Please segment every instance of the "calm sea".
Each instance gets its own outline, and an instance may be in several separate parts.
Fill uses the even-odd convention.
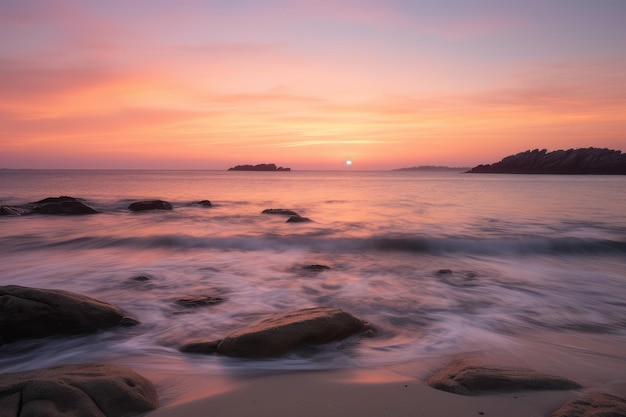
[[[589,337],[600,335],[617,343],[626,341],[626,176],[541,176],[414,172],[289,172],[0,170],[0,205],[20,204],[63,194],[83,199],[102,214],[83,216],[0,216],[0,283],[75,291],[115,304],[140,321],[141,325],[80,337],[56,337],[4,345],[0,351],[0,370],[7,372],[71,362],[103,360],[180,373],[221,369],[308,369],[386,365],[459,351],[503,346],[543,334]],[[217,338],[276,313],[313,306],[336,306],[372,323],[378,329],[374,336],[347,340],[269,360],[240,360],[178,353],[179,346],[195,338]],[[126,209],[132,201],[157,198],[172,202],[174,210],[134,213]],[[178,297],[215,295],[226,299],[219,305],[191,308],[176,304]],[[286,217],[260,213],[267,208],[289,208],[312,220],[308,223],[286,223]],[[317,273],[303,267],[319,263],[331,268]],[[214,206],[206,209],[194,203],[208,198]],[[626,351],[611,354],[626,362]],[[135,276],[148,276],[150,281],[134,281]]]

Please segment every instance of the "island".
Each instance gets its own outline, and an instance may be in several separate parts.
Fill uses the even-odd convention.
[[[441,171],[450,172],[466,172],[470,167],[456,167],[440,166],[424,165],[422,166],[418,166],[402,168],[394,169],[391,171],[434,171],[443,172]]]
[[[229,168],[228,171],[291,171],[291,168],[278,167],[272,163],[270,164],[244,165],[238,165],[234,167]]]
[[[495,163],[477,166],[466,172],[470,173],[526,174],[554,174],[577,175],[626,175],[626,155],[619,150],[614,150],[603,148],[589,148],[558,150],[549,152],[545,149],[540,150],[535,149],[508,156]]]

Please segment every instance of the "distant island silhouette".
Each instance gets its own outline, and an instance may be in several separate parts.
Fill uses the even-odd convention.
[[[278,167],[272,163],[270,164],[244,165],[238,165],[234,167],[229,168],[228,171],[291,171],[291,168]]]
[[[552,151],[548,153],[546,149],[538,150],[531,150],[508,156],[493,164],[479,165],[466,172],[470,173],[532,174],[605,175],[626,175],[626,155],[619,150],[612,150],[604,148],[591,148],[584,148]]]
[[[394,169],[391,171],[450,171],[463,172],[467,171],[470,167],[459,167],[437,166],[424,165],[422,166],[409,167]]]

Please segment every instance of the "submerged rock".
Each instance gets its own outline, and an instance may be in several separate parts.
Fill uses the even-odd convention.
[[[470,358],[460,358],[451,362],[443,369],[432,376],[426,381],[429,386],[440,390],[463,395],[475,395],[487,392],[509,392],[531,390],[565,390],[582,388],[579,384],[561,377],[538,373],[531,370],[519,369],[507,369],[485,366]]]
[[[199,205],[203,207],[212,207],[212,203],[208,200],[201,200],[203,201],[199,201],[198,204]]]
[[[137,211],[158,210],[172,210],[173,208],[169,202],[161,200],[148,200],[144,201],[140,201],[132,203],[128,207],[129,210],[137,212]]]
[[[73,197],[63,196],[59,197],[49,197],[39,201],[15,206],[0,206],[0,215],[23,215],[34,214],[67,215],[72,215],[95,214],[99,212]]]
[[[0,416],[53,416],[76,417],[121,417],[143,413],[156,409],[158,405],[157,392],[150,381],[129,369],[118,365],[101,363],[66,365],[36,370],[4,374],[0,375]]]
[[[194,296],[182,297],[176,300],[176,304],[185,307],[198,307],[218,304],[223,302],[225,298],[210,296],[201,295],[199,296]]]
[[[276,209],[272,208],[270,209],[266,209],[262,211],[262,214],[285,215],[288,216],[298,216],[300,215],[296,212],[292,210],[286,209]]]
[[[603,393],[591,393],[581,398],[572,400],[566,403],[551,415],[551,417],[622,417],[626,416],[626,399]]]
[[[60,334],[82,334],[95,332],[119,325],[129,325],[138,324],[136,320],[125,317],[120,309],[112,305],[90,297],[60,290],[41,289],[10,285],[0,287],[0,342],[10,342],[27,338],[37,338]]]
[[[320,272],[325,270],[329,270],[330,268],[329,266],[318,264],[310,264],[312,265],[307,265],[302,268],[309,271],[317,272]]]
[[[290,216],[289,219],[285,222],[291,223],[308,222],[312,221],[310,219],[305,217],[301,217],[300,215]]]
[[[308,345],[317,345],[343,339],[371,328],[368,323],[359,319],[340,309],[319,307],[299,310],[279,315],[263,321],[246,329],[234,333],[221,340],[202,341],[186,344],[180,350],[184,352],[197,353],[216,353],[236,357],[245,357],[254,358],[279,356],[301,346]]]

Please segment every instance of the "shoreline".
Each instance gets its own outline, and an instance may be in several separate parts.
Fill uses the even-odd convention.
[[[529,339],[516,346],[463,353],[453,356],[432,356],[422,360],[370,368],[348,368],[324,370],[230,372],[226,370],[217,374],[174,375],[158,374],[147,375],[161,391],[161,408],[149,413],[147,417],[203,416],[209,413],[215,416],[248,416],[269,415],[276,417],[297,415],[302,417],[337,416],[397,416],[406,415],[450,416],[454,415],[481,416],[549,416],[568,401],[593,392],[600,392],[626,398],[626,359],[620,353],[621,341],[607,344],[603,335],[551,335],[560,339],[547,342],[538,334],[536,340]],[[522,391],[506,393],[490,393],[468,396],[449,393],[429,387],[425,380],[452,359],[461,356],[477,357],[494,366],[525,368],[573,379],[584,388],[564,391]]]

